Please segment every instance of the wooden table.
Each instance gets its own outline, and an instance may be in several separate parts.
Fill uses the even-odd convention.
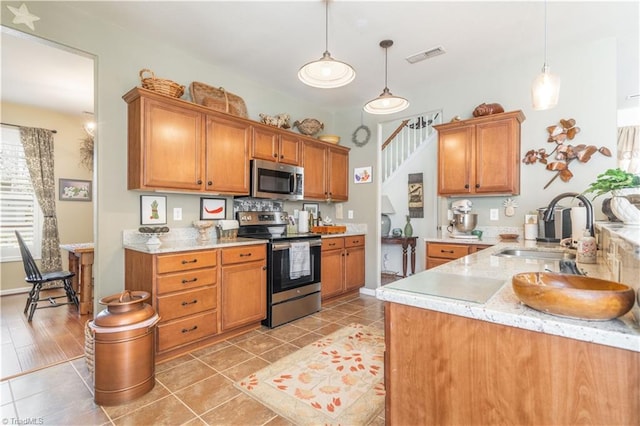
[[[411,274],[415,274],[415,253],[416,247],[417,237],[414,236],[410,237],[396,237],[391,236],[387,237],[381,237],[382,244],[393,244],[402,245],[403,255],[403,277],[407,277],[408,249],[411,246]]]
[[[76,273],[72,280],[72,286],[77,293],[79,298],[79,314],[93,314],[93,288],[92,267],[94,259],[94,243],[76,243],[74,244],[61,244],[60,248],[69,251],[69,271]]]

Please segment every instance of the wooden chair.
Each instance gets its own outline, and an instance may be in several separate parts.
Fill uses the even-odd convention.
[[[79,301],[77,295],[72,286],[71,279],[75,274],[68,271],[60,271],[50,272],[42,274],[39,270],[29,250],[19,232],[15,231],[16,236],[19,244],[21,255],[26,276],[25,281],[33,285],[29,293],[24,311],[25,315],[29,310],[28,321],[31,322],[36,309],[55,307],[71,304],[75,305],[79,312]],[[40,300],[40,292],[44,283],[54,282],[62,280],[66,295],[51,297],[47,298],[49,305],[38,307]],[[55,299],[66,297],[68,301],[64,303],[58,303]]]

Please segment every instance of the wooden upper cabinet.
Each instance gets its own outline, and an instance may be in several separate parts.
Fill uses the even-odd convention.
[[[249,145],[251,134],[251,127],[249,123],[215,115],[207,115],[206,122],[206,190],[228,194],[243,195],[249,194]]]
[[[128,189],[177,189],[198,190],[202,189],[203,153],[203,121],[201,113],[180,106],[144,97],[137,97],[128,104]],[[175,167],[178,160],[181,167]]]
[[[298,166],[300,163],[300,140],[295,134],[290,135],[278,130],[254,126],[253,129],[253,138],[251,158],[261,159]]]
[[[348,156],[348,149],[326,145],[309,141],[304,141],[302,147],[302,164],[304,168],[304,198],[325,201],[344,201],[348,200],[348,169],[349,165]]]
[[[446,196],[459,195],[520,194],[520,123],[526,119],[520,110],[434,126],[438,131],[438,194]]]

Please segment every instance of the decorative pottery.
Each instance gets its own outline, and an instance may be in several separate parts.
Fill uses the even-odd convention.
[[[405,237],[412,237],[413,235],[413,228],[410,221],[410,217],[408,214],[406,217],[407,223],[405,224],[404,231]]]
[[[300,121],[296,120],[292,125],[297,128],[301,133],[307,135],[312,136],[316,134],[324,128],[324,124],[318,120],[313,118],[306,118]]]
[[[321,135],[317,137],[319,138],[318,139],[322,141],[331,143],[335,144],[339,144],[341,138],[337,135]]]
[[[403,232],[401,228],[394,228],[392,231],[392,236],[394,237],[398,237],[402,236],[402,232]]]
[[[629,200],[628,196],[640,194],[640,188],[626,188],[612,191],[613,196],[610,203],[610,207],[614,215],[618,218],[623,221],[625,225],[640,226],[640,209]]]
[[[209,228],[213,226],[213,221],[205,220],[198,220],[193,222],[193,226],[198,230],[198,234],[197,241],[201,243],[209,242],[210,238],[209,233]]]

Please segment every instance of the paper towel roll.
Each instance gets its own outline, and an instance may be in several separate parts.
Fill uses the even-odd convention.
[[[309,232],[309,212],[300,210],[302,211],[299,211],[298,222],[298,233],[305,233]]]
[[[525,240],[536,240],[538,236],[538,224],[534,223],[528,223],[524,225],[524,236]]]
[[[582,206],[577,207],[572,207],[570,212],[571,224],[572,234],[571,232],[572,240],[572,246],[576,247],[578,242],[582,237],[587,226],[586,219],[586,207]]]

